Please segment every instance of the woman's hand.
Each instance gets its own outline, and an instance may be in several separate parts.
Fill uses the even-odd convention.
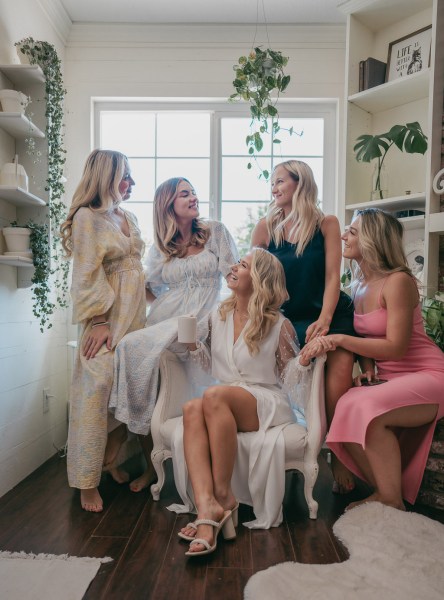
[[[373,369],[369,369],[364,373],[362,373],[357,376],[353,379],[353,386],[357,387],[361,387],[363,381],[367,381],[369,382],[377,380],[376,374],[374,370]]]
[[[90,331],[84,343],[83,348],[83,356],[85,356],[87,360],[94,358],[101,347],[105,343],[108,350],[111,350],[111,334],[109,324],[95,325]]]
[[[330,326],[330,320],[325,318],[320,317],[317,321],[314,322],[307,328],[306,333],[305,343],[307,343],[319,336],[324,336],[328,333]]]
[[[309,342],[305,345],[301,351],[300,356],[302,355],[302,359],[313,358],[330,351],[334,351],[339,344],[338,336],[335,334],[331,335],[325,336],[318,336],[314,338]]]

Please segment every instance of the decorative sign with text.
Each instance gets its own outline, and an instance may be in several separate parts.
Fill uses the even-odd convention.
[[[429,67],[430,61],[432,30],[431,25],[406,36],[400,39],[390,43],[387,62],[386,81],[390,81],[419,72]]]

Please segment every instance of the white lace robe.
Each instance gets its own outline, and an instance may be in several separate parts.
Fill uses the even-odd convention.
[[[146,274],[147,284],[157,297],[151,306],[146,328],[124,337],[116,348],[114,366],[114,380],[109,407],[116,419],[127,424],[130,431],[145,435],[150,431],[151,419],[157,397],[160,354],[166,349],[186,356],[186,346],[177,342],[178,316],[192,314],[198,318],[198,332],[207,329],[208,314],[218,301],[222,277],[226,277],[231,267],[238,259],[237,249],[229,232],[221,222],[209,221],[211,234],[203,251],[198,254],[182,258],[174,258],[168,262],[155,246],[151,247],[146,264]]]
[[[199,362],[207,371],[210,367],[212,376],[222,384],[242,387],[256,397],[259,428],[258,432],[238,433],[237,438],[238,443],[237,454],[232,480],[232,489],[238,501],[252,506],[257,519],[243,524],[250,528],[268,528],[282,523],[282,504],[285,488],[285,449],[282,431],[284,427],[296,420],[288,394],[282,389],[280,373],[287,375],[293,390],[296,384],[302,383],[302,389],[308,389],[311,378],[311,365],[303,368],[295,356],[298,350],[295,344],[295,332],[290,322],[281,315],[267,337],[261,344],[259,353],[252,358],[241,334],[233,345],[234,335],[233,312],[227,315],[226,321],[221,321],[217,309],[211,313],[209,346],[201,343],[197,351],[190,353],[193,362]],[[176,487],[185,505],[172,505],[168,509],[178,512],[196,512],[184,456],[183,441],[183,425],[181,420],[173,435],[173,464]],[[288,333],[289,328],[293,332],[290,340]]]

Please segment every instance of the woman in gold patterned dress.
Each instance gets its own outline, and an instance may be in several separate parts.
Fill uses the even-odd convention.
[[[122,424],[108,436],[108,403],[113,380],[113,360],[115,347],[125,334],[142,328],[146,320],[146,301],[143,269],[141,261],[144,246],[135,217],[120,206],[121,202],[129,198],[134,184],[126,157],[118,152],[106,150],[94,150],[87,159],[81,180],[74,194],[67,219],[61,226],[64,248],[73,261],[71,294],[73,303],[73,323],[80,324],[79,340],[70,393],[70,417],[68,443],[68,480],[71,487],[79,488],[82,508],[93,513],[103,511],[103,502],[98,490],[108,439],[109,447],[120,447],[113,439],[127,434]],[[110,450],[107,463],[115,458]]]

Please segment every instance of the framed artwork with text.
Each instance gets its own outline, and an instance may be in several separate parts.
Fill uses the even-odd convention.
[[[386,81],[390,81],[422,71],[430,66],[430,61],[432,30],[432,26],[430,25],[390,43],[388,53],[386,76]]]

